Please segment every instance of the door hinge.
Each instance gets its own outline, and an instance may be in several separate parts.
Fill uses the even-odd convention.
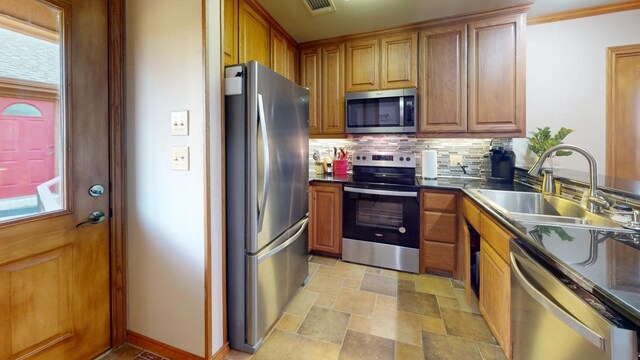
[[[113,212],[112,208],[109,208],[109,218],[112,218],[113,216]]]

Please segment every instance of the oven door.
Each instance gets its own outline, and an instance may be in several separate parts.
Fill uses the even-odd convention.
[[[345,186],[343,194],[343,238],[410,248],[419,249],[419,199],[417,190],[413,191],[377,189]]]

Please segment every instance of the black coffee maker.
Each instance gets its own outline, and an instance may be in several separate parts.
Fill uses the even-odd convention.
[[[501,146],[492,146],[488,155],[490,162],[490,171],[486,174],[488,181],[492,182],[507,183],[512,183],[514,178],[516,156],[514,152],[510,150],[506,150]]]

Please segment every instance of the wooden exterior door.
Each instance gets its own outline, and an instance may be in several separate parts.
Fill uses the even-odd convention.
[[[606,148],[606,175],[616,178],[639,180],[640,176],[640,44],[626,46],[614,47],[608,49],[607,133]]]
[[[34,6],[60,16],[62,32],[57,31],[63,55],[62,69],[60,103],[65,115],[61,123],[66,135],[65,145],[61,152],[64,162],[62,174],[65,193],[62,210],[23,218],[0,221],[0,359],[90,359],[110,348],[109,217],[108,67],[107,26],[108,0],[68,0],[28,1],[22,0],[13,10],[19,11]],[[104,211],[106,221],[78,226],[94,211]],[[105,192],[100,196],[90,196],[88,190],[94,184],[104,184]],[[19,2],[9,1],[0,3],[0,12],[11,18],[15,15],[3,8]],[[24,23],[38,20],[35,12],[29,12],[30,19],[16,17]],[[16,87],[14,97],[19,98],[25,95]],[[53,29],[50,34],[54,39],[57,32]]]

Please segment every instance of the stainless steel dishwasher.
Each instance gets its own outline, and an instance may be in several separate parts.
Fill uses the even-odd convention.
[[[510,246],[511,274],[511,310],[512,356],[513,360],[532,359],[579,359],[583,360],[608,359],[638,360],[637,335],[630,323],[607,309],[599,300],[569,279],[559,274],[555,275],[539,263],[519,244],[517,239],[512,239]]]

